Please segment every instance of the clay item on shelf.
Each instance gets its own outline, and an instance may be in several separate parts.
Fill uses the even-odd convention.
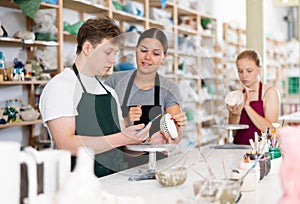
[[[39,118],[40,114],[39,112],[35,111],[21,111],[20,116],[21,114],[21,118],[25,121],[29,121],[36,120]]]

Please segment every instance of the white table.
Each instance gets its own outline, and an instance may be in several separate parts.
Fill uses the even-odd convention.
[[[186,200],[194,196],[193,189],[193,183],[201,178],[192,170],[193,168],[205,176],[209,175],[208,170],[203,159],[202,160],[198,150],[193,149],[185,155],[188,156],[185,164],[189,167],[188,176],[186,181],[183,185],[176,187],[163,187],[155,180],[128,181],[130,174],[135,174],[140,167],[133,168],[116,174],[100,178],[103,189],[112,194],[120,196],[138,196],[144,199],[146,203],[153,204],[151,203],[175,204],[179,199]],[[281,162],[281,159],[272,160],[271,168],[271,172],[259,182],[257,190],[252,192],[242,192],[242,197],[239,203],[244,204],[249,204],[264,203],[275,204],[280,199],[282,192],[279,175],[279,171]],[[207,146],[204,146],[202,151],[207,158],[207,160],[210,165],[212,170],[217,178],[224,178],[224,173],[222,163],[224,160],[225,168],[228,169],[227,174],[229,175],[230,168],[240,160],[245,152],[245,150],[237,149],[212,149]],[[179,166],[181,166],[186,157],[182,157],[182,153],[178,155],[175,155],[157,162],[157,169],[164,168],[175,163]],[[181,158],[184,158],[179,161],[175,160]],[[144,165],[146,170],[147,165]]]
[[[279,121],[281,124],[284,119],[284,123],[294,122],[296,123],[300,123],[300,112],[294,112],[294,113],[283,115],[279,117],[278,121]]]

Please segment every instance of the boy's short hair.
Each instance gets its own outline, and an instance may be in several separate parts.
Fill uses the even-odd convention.
[[[121,36],[121,31],[119,27],[115,22],[114,20],[106,16],[101,16],[91,19],[89,19],[81,26],[77,35],[77,49],[76,54],[77,54],[81,53],[83,44],[87,41],[91,43],[93,47],[95,47],[100,43],[101,43],[104,38],[111,39],[112,39],[112,43],[124,44],[123,43],[123,39]]]

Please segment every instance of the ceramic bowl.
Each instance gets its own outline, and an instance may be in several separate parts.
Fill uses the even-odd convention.
[[[39,112],[35,111],[22,111],[20,114],[22,119],[25,121],[29,121],[36,120],[39,118],[40,114]]]
[[[244,98],[243,93],[241,91],[235,90],[237,91],[233,91],[228,94],[225,98],[225,103],[229,105],[229,106],[233,106],[243,104]]]
[[[162,186],[166,187],[170,187],[182,185],[186,180],[187,176],[187,168],[185,167],[173,167],[175,168],[170,168],[159,171],[156,172],[156,179]]]
[[[234,203],[238,202],[241,196],[241,183],[239,180],[221,179],[215,179],[210,182],[201,180],[202,181],[196,181],[193,185],[194,189],[194,193],[196,197],[197,201],[197,203],[219,203],[221,204]]]

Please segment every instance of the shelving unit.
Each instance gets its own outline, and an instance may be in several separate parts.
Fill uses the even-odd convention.
[[[267,53],[266,62],[266,73],[264,77],[264,81],[265,80],[267,84],[277,87],[280,91],[281,95],[286,95],[284,89],[282,89],[282,79],[283,81],[282,74],[282,68],[283,70],[286,65],[287,67],[287,51],[286,46],[287,46],[286,42],[284,42],[272,39],[267,37],[266,40],[266,55]]]
[[[237,89],[240,83],[238,77],[236,73],[236,66],[235,61],[238,54],[243,51],[246,47],[246,30],[238,27],[235,27],[226,22],[224,23],[223,24],[223,29],[224,51],[224,58],[222,62],[222,69],[221,74],[224,87],[228,92]],[[228,74],[228,73],[232,73],[233,74]]]
[[[57,36],[57,42],[47,41],[43,41],[35,40],[33,41],[18,39],[11,37],[0,37],[0,42],[3,46],[17,49],[20,48],[26,48],[27,54],[27,60],[34,60],[34,52],[36,47],[56,47],[57,59],[57,68],[54,72],[61,72],[63,69],[62,51],[63,49],[62,44],[63,46],[62,17],[62,0],[58,0],[57,5],[42,2],[39,9],[54,10],[56,15],[56,24],[58,31]],[[37,86],[44,86],[48,81],[4,81],[0,83],[0,89],[4,90],[3,89],[16,86],[22,86],[22,91],[27,92],[27,96],[26,99],[31,106],[37,108],[37,104],[35,104],[35,91]],[[30,121],[26,121],[11,123],[0,125],[0,131],[7,128],[20,127],[23,129],[29,129],[29,145],[34,146],[35,140],[35,125],[43,123],[41,119],[38,120]],[[22,13],[17,4],[12,1],[8,0],[4,0],[0,2],[0,7],[13,9],[13,13],[14,12]],[[31,29],[33,25],[33,20],[27,17],[26,18],[26,26],[27,30]]]
[[[298,60],[294,53],[293,55],[290,54],[296,51],[289,50],[290,43],[295,44],[299,42],[288,42],[276,40],[268,37],[266,39],[267,51],[266,74],[265,79],[267,83],[273,86],[277,87],[280,92],[281,97],[282,111],[282,115],[291,113],[299,111],[300,105],[299,82],[299,78],[300,74]]]
[[[220,99],[221,98],[223,106],[222,105],[223,109],[218,112],[223,116],[222,120],[223,120],[221,124],[228,124],[228,112],[226,107],[224,103],[226,95],[231,91],[236,90],[240,88],[240,82],[237,74],[236,67],[236,58],[239,53],[246,49],[246,30],[230,24],[224,21],[223,26],[223,44],[220,48],[223,54],[221,58],[217,62],[219,80],[222,87],[222,93],[219,94]],[[227,132],[220,130],[216,129],[221,136],[219,137],[224,139],[224,142],[226,142],[228,138]]]

